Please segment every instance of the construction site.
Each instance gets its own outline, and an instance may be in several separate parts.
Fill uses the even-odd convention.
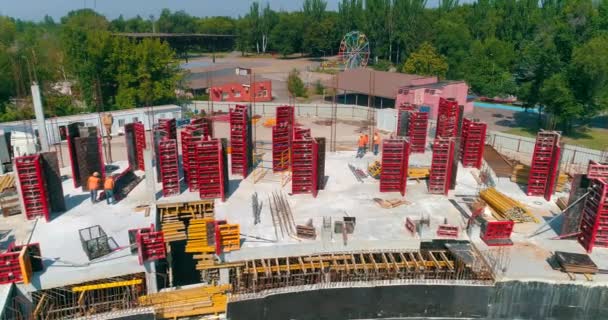
[[[109,138],[108,126],[87,126],[77,122],[67,126],[67,166],[60,166],[59,153],[41,141],[41,151],[12,158],[12,172],[0,177],[0,202],[2,206],[2,242],[6,248],[0,255],[1,319],[347,319],[413,317],[508,319],[599,319],[608,317],[608,235],[604,231],[608,209],[608,164],[605,158],[585,164],[585,172],[570,172],[563,160],[561,134],[554,131],[538,131],[533,154],[503,154],[488,141],[487,124],[469,116],[455,100],[440,98],[437,117],[431,120],[427,107],[404,103],[395,108],[396,127],[391,131],[376,128],[376,110],[370,107],[366,120],[352,127],[340,120],[338,104],[332,104],[330,117],[298,116],[297,105],[284,105],[274,108],[272,116],[259,116],[255,104],[231,105],[228,113],[213,113],[189,119],[182,127],[175,118],[156,119],[150,131],[139,121],[125,125],[124,135]],[[92,175],[102,182],[113,176],[115,184],[110,194],[106,188],[89,191]],[[358,149],[338,145],[341,139],[368,135]],[[314,121],[324,124],[323,133],[302,125]],[[117,139],[126,146],[108,155]],[[104,116],[102,123],[111,125],[111,116]]]

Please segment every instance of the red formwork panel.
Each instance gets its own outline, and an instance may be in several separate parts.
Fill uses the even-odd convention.
[[[158,130],[165,132],[166,136],[170,139],[176,139],[177,137],[177,133],[176,120],[173,118],[169,119],[159,119],[158,122]]]
[[[205,130],[196,125],[187,125],[181,132],[182,158],[182,166],[184,174],[184,177],[190,191],[198,191],[198,177],[196,173],[197,169],[196,143],[205,139],[210,139],[205,133]]]
[[[166,258],[166,248],[164,240],[164,235],[162,231],[156,231],[153,224],[150,228],[142,228],[137,230],[136,237],[136,241],[138,248],[138,253],[139,263],[141,266],[145,262],[154,261]]]
[[[293,140],[299,140],[307,138],[311,138],[311,129],[307,128],[297,127],[293,130],[294,137],[293,135]]]
[[[501,221],[489,221],[485,220],[481,225],[480,238],[489,246],[504,246],[513,245],[513,243],[510,239],[514,226],[514,221],[509,220]]]
[[[382,167],[380,177],[380,192],[400,192],[403,197],[405,195],[408,169],[409,152],[410,152],[409,142],[405,139],[401,138],[402,139],[384,139],[382,146]]]
[[[554,131],[542,131],[537,134],[529,175],[527,193],[530,196],[544,196],[548,202],[555,188],[556,178],[559,168],[560,146],[559,148],[560,134]]]
[[[309,193],[316,197],[318,190],[318,179],[317,172],[318,168],[317,164],[318,158],[318,145],[316,141],[310,137],[305,136],[300,139],[293,140],[292,147],[292,194],[302,194]]]
[[[409,135],[409,119],[404,119],[404,118],[409,118],[411,111],[416,111],[417,107],[414,105],[405,103],[407,104],[402,104],[397,107],[397,127],[396,132],[397,136],[402,136],[404,137]],[[402,123],[406,120],[406,124]]]
[[[292,133],[291,127],[285,124],[278,125],[278,124],[272,127],[272,152],[273,172],[281,172],[289,170],[291,166],[290,163],[290,152],[292,137],[291,131]]]
[[[591,160],[590,160],[588,165],[587,176],[588,179],[604,178],[608,178],[608,163],[599,163],[595,161]]]
[[[191,119],[190,124],[191,125],[195,128],[203,130],[203,135],[213,137],[213,121],[211,118],[207,117],[199,117]]]
[[[295,124],[295,110],[293,106],[283,105],[285,106],[278,106],[276,109],[276,124],[279,125],[288,125],[292,130]]]
[[[446,138],[453,137],[458,137],[459,127],[459,107],[457,102],[453,100],[449,100],[440,98],[438,109],[438,113],[436,133],[436,137],[442,137]]]
[[[216,139],[208,139],[203,141],[198,141],[196,144],[197,160],[198,160],[197,169],[199,195],[201,199],[221,198],[224,202],[226,197],[225,183],[227,178],[224,174],[224,165],[223,148],[220,140]]]
[[[580,244],[584,247],[587,252],[592,252],[594,247],[608,247],[608,178],[600,178],[591,180],[589,188],[589,193],[586,197],[581,218],[580,233],[577,238]]]
[[[0,284],[12,283],[19,282],[23,281],[23,276],[19,260],[20,251],[13,251],[9,249],[5,252],[0,254]]]
[[[160,169],[163,195],[166,196],[176,195],[180,193],[179,176],[178,153],[176,139],[165,139],[159,142],[158,153],[159,151],[159,165]]]
[[[249,168],[248,153],[252,151],[248,147],[248,108],[244,105],[236,105],[235,108],[231,108],[229,113],[230,123],[230,134],[231,156],[231,173],[240,175],[244,177],[248,176]]]
[[[139,170],[145,170],[144,152],[145,147],[146,149],[145,129],[144,124],[140,122],[137,122],[133,124],[134,129],[136,149],[136,153]]]
[[[34,243],[22,245],[17,245],[13,242],[8,245],[6,252],[0,253],[0,284],[15,283],[20,282],[29,283],[33,272],[41,271],[44,267],[42,262],[39,243]],[[27,248],[26,254],[29,255],[20,260],[20,254],[24,248]],[[33,262],[31,253],[39,257],[34,258],[39,262]]]
[[[472,167],[480,169],[482,164],[487,129],[487,125],[486,123],[464,118],[463,122],[460,147],[460,161],[464,167]]]
[[[19,182],[20,192],[22,196],[26,218],[30,220],[40,217],[44,217],[46,221],[50,221],[50,213],[49,202],[47,192],[45,185],[43,170],[40,155],[27,156],[17,157],[14,160]]]
[[[407,133],[410,143],[410,149],[412,153],[424,153],[426,145],[427,138],[428,122],[428,113],[420,111],[409,111],[408,135]]]
[[[443,194],[447,196],[450,185],[450,181],[452,173],[452,163],[454,158],[455,146],[455,142],[453,138],[445,138],[439,137],[434,140],[433,145],[432,161],[431,166],[430,175],[428,181],[428,192],[434,194]]]
[[[459,227],[457,226],[445,224],[440,224],[442,225],[439,225],[437,230],[436,232],[437,236],[455,238],[457,238],[459,234]]]

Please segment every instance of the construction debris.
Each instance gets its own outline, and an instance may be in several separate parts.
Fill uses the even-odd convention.
[[[278,230],[280,230],[282,239],[286,236],[294,238],[298,235],[295,229],[295,225],[291,208],[283,193],[279,192],[274,192],[271,197],[269,195],[269,203],[274,226],[275,230],[275,234],[278,240]]]
[[[263,202],[259,200],[257,192],[255,192],[252,196],[252,206],[254,221],[254,225],[256,225],[261,222],[261,217],[260,219],[262,209],[263,207]]]
[[[559,197],[556,201],[557,206],[563,211],[568,205],[568,198],[566,197]]]
[[[351,171],[357,180],[358,181],[362,183],[363,183],[363,179],[367,178],[367,174],[362,170],[358,168],[351,164],[348,164],[348,166]],[[371,174],[371,170],[370,172],[370,176],[375,177],[375,176]]]
[[[13,174],[5,174],[7,175],[0,176],[0,194],[11,189],[15,189],[15,179]]]
[[[145,296],[139,297],[140,306],[145,306],[153,307],[158,317],[165,319],[174,319],[178,318],[218,314],[226,311],[227,305],[227,297],[226,292],[231,290],[231,285],[222,285],[218,286],[214,286],[198,287],[161,292]]]
[[[412,203],[404,199],[390,199],[386,200],[379,198],[373,198],[374,201],[383,208],[388,209],[394,208],[403,205],[408,205]]]
[[[533,222],[537,223],[540,221],[530,213],[524,206],[524,205],[498,191],[493,187],[480,191],[480,196],[485,202],[489,204],[495,214],[497,219],[502,220],[512,220],[517,223],[528,222]]]

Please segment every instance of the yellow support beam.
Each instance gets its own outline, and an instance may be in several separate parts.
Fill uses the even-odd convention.
[[[72,292],[78,292],[96,290],[105,289],[135,285],[142,284],[144,280],[140,279],[136,279],[134,280],[122,281],[105,283],[89,285],[80,286],[74,287],[72,288]]]

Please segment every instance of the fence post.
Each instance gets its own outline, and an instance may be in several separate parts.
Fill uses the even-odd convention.
[[[571,162],[573,165],[575,162],[576,154],[577,150],[575,149],[574,148]]]
[[[520,151],[521,138],[518,139],[517,152],[521,152]]]
[[[318,104],[315,104],[315,114],[317,118],[318,116]]]
[[[497,148],[495,146],[496,138],[496,134],[494,134],[493,137],[492,147],[495,148]]]
[[[355,110],[354,106],[351,106],[351,118],[354,118],[354,110]]]

